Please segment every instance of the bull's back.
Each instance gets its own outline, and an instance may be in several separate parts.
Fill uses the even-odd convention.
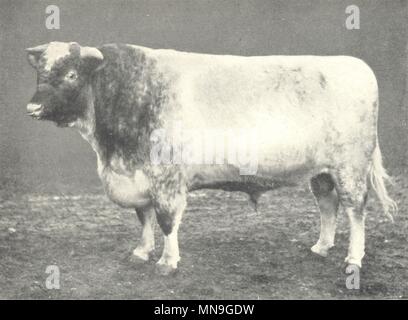
[[[335,115],[337,119],[348,114],[347,121],[353,116],[373,109],[373,105],[377,100],[377,82],[372,70],[361,60],[353,57],[343,56],[263,56],[248,57],[225,55],[214,55],[180,52],[172,50],[158,50],[148,49],[147,54],[157,61],[158,70],[168,78],[171,84],[172,94],[184,115],[192,112],[196,121],[202,121],[202,126],[258,126],[265,122],[270,124],[273,119],[282,124],[282,116],[293,116],[303,120]]]
[[[356,58],[344,56],[271,56],[253,57],[225,56],[178,52],[173,50],[156,50],[148,49],[147,54],[157,61],[158,70],[169,80],[173,107],[168,116],[169,120],[182,121],[184,127],[208,129],[222,129],[239,128],[257,129],[260,165],[275,166],[278,171],[284,162],[291,168],[296,168],[308,161],[325,162],[332,160],[324,153],[332,151],[331,143],[346,144],[355,139],[359,139],[369,145],[375,143],[376,135],[377,103],[377,83],[372,70],[362,61]]]

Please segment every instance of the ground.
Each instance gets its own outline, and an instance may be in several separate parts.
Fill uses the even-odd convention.
[[[0,192],[0,299],[289,299],[364,299],[371,298],[408,299],[408,175],[406,170],[399,170],[395,177],[395,185],[390,188],[392,197],[398,201],[400,211],[393,224],[382,214],[380,204],[371,197],[368,206],[366,258],[361,273],[361,290],[346,289],[345,259],[348,243],[348,224],[343,212],[339,216],[336,244],[325,260],[310,253],[310,247],[317,241],[319,230],[319,216],[307,186],[273,191],[262,196],[259,214],[252,211],[245,194],[216,191],[198,191],[190,194],[189,203],[179,234],[182,259],[177,273],[168,277],[159,276],[154,273],[154,262],[158,260],[162,247],[160,231],[156,226],[156,238],[158,245],[153,262],[136,266],[129,258],[142,232],[134,210],[118,208],[104,196],[100,188],[79,194],[56,192],[52,194],[27,193],[22,195]],[[46,268],[50,265],[57,265],[60,270],[60,290],[49,290],[45,288]]]

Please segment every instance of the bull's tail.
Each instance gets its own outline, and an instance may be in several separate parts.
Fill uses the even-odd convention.
[[[386,172],[383,166],[382,161],[382,157],[378,142],[378,140],[373,154],[372,163],[369,169],[369,178],[371,185],[382,205],[384,210],[385,215],[393,222],[394,221],[393,216],[397,213],[398,209],[396,202],[390,198],[386,189],[384,181],[389,181],[387,182],[392,183],[390,176]]]

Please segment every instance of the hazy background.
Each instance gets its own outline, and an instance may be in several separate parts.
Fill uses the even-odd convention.
[[[219,0],[209,1],[166,0],[126,1],[13,1],[0,0],[0,82],[0,188],[9,190],[20,189],[29,191],[72,190],[76,187],[88,188],[100,185],[96,173],[96,160],[92,150],[77,133],[69,129],[60,129],[49,123],[34,121],[25,115],[25,107],[35,90],[35,72],[27,62],[24,48],[55,40],[64,41],[76,41],[84,45],[98,45],[111,42],[122,42],[154,47],[219,54],[256,55],[289,54],[326,55],[352,55],[363,59],[372,67],[379,81],[380,99],[379,133],[386,166],[391,167],[401,166],[407,154],[407,109],[403,107],[406,68],[407,2],[398,0],[333,1],[274,1],[270,0],[248,1]],[[50,4],[59,5],[61,17],[61,30],[47,30],[45,26],[45,7]],[[347,30],[345,26],[345,8],[351,4],[359,5],[361,17],[361,30]]]

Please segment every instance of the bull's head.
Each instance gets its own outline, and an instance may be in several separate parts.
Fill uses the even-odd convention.
[[[98,49],[91,47],[82,47],[77,43],[52,42],[50,43],[27,49],[29,62],[37,71],[37,90],[27,107],[27,111],[30,116],[37,119],[51,120],[62,126],[72,123],[83,115],[86,109],[86,103],[84,95],[84,90],[89,82],[92,75],[97,68],[103,61],[103,55]]]

